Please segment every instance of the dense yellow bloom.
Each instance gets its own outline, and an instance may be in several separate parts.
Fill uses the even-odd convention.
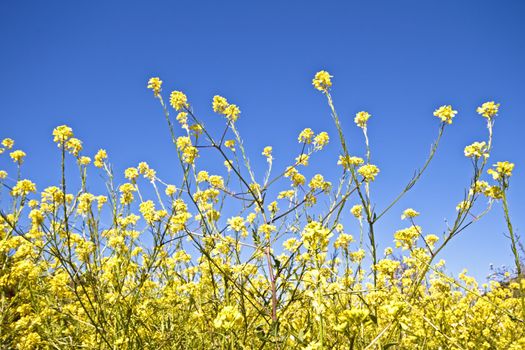
[[[331,233],[329,229],[323,226],[320,222],[316,221],[312,221],[306,225],[302,231],[301,236],[304,246],[309,250],[313,251],[317,250],[326,251],[328,246],[329,240],[333,234]]]
[[[32,181],[25,179],[21,180],[20,179],[12,189],[12,192],[11,192],[13,196],[25,196],[32,192],[36,192],[36,186]]]
[[[487,147],[485,142],[475,142],[465,147],[464,152],[465,156],[471,158],[475,157],[478,158],[483,157],[487,158],[489,155],[487,151]]]
[[[84,193],[78,196],[77,213],[81,215],[85,215],[88,214],[91,209],[91,205],[94,200],[96,199],[94,195],[90,193]]]
[[[336,248],[340,248],[347,249],[350,243],[354,241],[353,236],[348,234],[341,233],[339,235],[334,243],[334,247]]]
[[[1,144],[7,149],[12,149],[12,148],[14,145],[14,140],[13,140],[10,138],[6,138],[2,140]]]
[[[312,141],[313,136],[314,138],[314,132],[309,128],[304,128],[306,129],[302,130],[298,137],[298,138],[299,143],[303,143],[310,144]]]
[[[53,133],[54,139],[52,140],[60,146],[62,146],[69,138],[73,137],[73,132],[71,128],[66,125],[62,125],[57,127],[53,130]]]
[[[405,210],[401,216],[402,221],[403,220],[407,218],[413,218],[419,216],[420,213],[411,208],[409,208]]]
[[[367,164],[360,167],[357,172],[362,176],[364,177],[364,181],[368,182],[376,180],[375,179],[375,177],[380,171],[378,167],[374,165],[370,164]]]
[[[176,186],[172,185],[167,185],[165,190],[165,194],[168,196],[172,196],[176,193],[177,189]]]
[[[483,116],[484,117],[489,119],[497,115],[499,108],[500,104],[493,101],[489,101],[491,102],[486,102],[482,104],[483,105],[477,108],[477,113]]]
[[[15,163],[22,164],[25,156],[26,156],[26,153],[20,150],[17,150],[10,153],[11,160],[12,159]]]
[[[243,321],[242,315],[235,306],[224,306],[213,322],[214,327],[220,329],[229,330],[233,328],[237,327],[241,325]]]
[[[259,232],[265,235],[265,237],[268,241],[270,239],[271,233],[275,232],[276,230],[276,226],[269,224],[263,224],[259,226],[258,231]]]
[[[331,187],[331,183],[326,181],[325,181],[323,176],[319,174],[316,174],[311,180],[309,184],[309,186],[312,191],[318,190],[322,189],[325,193],[329,191]]]
[[[195,161],[194,160],[198,155],[198,149],[193,146],[190,138],[186,136],[179,136],[176,141],[176,145],[178,149],[182,154],[183,161],[187,163],[191,164]]]
[[[217,175],[211,175],[208,180],[210,185],[215,188],[222,189],[224,188],[224,181],[222,177]]]
[[[320,132],[314,139],[314,146],[316,150],[320,150],[324,148],[328,143],[329,141],[329,137],[328,133],[324,132]]]
[[[350,209],[350,211],[354,217],[358,218],[358,219],[362,218],[363,206],[359,204],[355,205]]]
[[[396,231],[394,235],[395,240],[396,244],[396,247],[401,247],[404,249],[409,249],[413,247],[417,238],[421,235],[421,227],[417,226],[411,226],[411,227],[404,229]]]
[[[495,199],[502,199],[503,197],[503,190],[498,186],[489,186],[484,192],[485,195],[490,198]]]
[[[104,164],[104,162],[107,158],[107,153],[104,149],[100,149],[95,155],[94,160],[94,165],[99,168],[102,168]]]
[[[444,105],[435,110],[433,115],[441,119],[441,121],[446,123],[451,125],[453,117],[457,114],[457,111],[453,110],[451,105]]]
[[[514,164],[507,161],[503,161],[505,162],[498,162],[492,166],[496,168],[487,170],[487,173],[492,176],[494,180],[498,180],[505,179],[511,176],[514,168]]]
[[[148,82],[147,88],[152,90],[154,94],[155,97],[158,97],[161,91],[162,81],[157,77],[152,77],[154,78],[150,78]]]
[[[237,120],[241,112],[238,106],[234,104],[230,104],[224,109],[223,113],[227,118],[229,121],[234,122]]]
[[[362,128],[366,128],[368,119],[372,116],[367,112],[365,111],[361,111],[357,113],[354,119],[354,121],[358,127]]]
[[[313,86],[318,90],[321,91],[327,91],[332,85],[331,78],[333,77],[326,71],[322,70],[322,71],[317,72],[312,82]]]
[[[66,150],[70,153],[75,156],[78,156],[79,153],[82,149],[82,141],[76,138],[69,138],[66,143]]]
[[[120,190],[121,194],[120,200],[121,204],[126,205],[131,204],[131,203],[134,199],[133,192],[136,192],[136,186],[131,183],[125,183],[119,187],[119,192]]]
[[[187,97],[183,92],[177,91],[173,91],[170,96],[170,103],[173,108],[178,111],[184,109],[184,108],[188,108]]]
[[[237,232],[239,232],[244,229],[245,229],[245,223],[243,218],[239,216],[229,218],[227,222],[231,229],[232,229]]]
[[[213,98],[212,107],[214,112],[218,113],[223,114],[225,110],[228,106],[229,105],[226,98],[223,97],[218,95],[215,95]]]
[[[131,180],[129,181],[135,182],[139,175],[138,169],[133,167],[129,167],[131,168],[127,168],[124,173],[126,179]]]

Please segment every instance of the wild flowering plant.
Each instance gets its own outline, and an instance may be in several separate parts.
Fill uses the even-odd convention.
[[[331,139],[327,133],[305,129],[298,134],[297,156],[285,169],[273,170],[273,148],[269,145],[260,152],[268,171],[263,175],[255,173],[236,124],[242,122],[240,108],[221,96],[213,97],[211,109],[224,119],[224,129],[218,133],[208,129],[195,113],[185,93],[173,90],[166,104],[160,78],[151,78],[147,84],[163,110],[180,168],[180,177],[171,182],[165,181],[145,161],[125,170],[123,176],[114,174],[106,151],[102,148],[91,158],[83,153],[83,144],[65,124],[53,129],[53,139],[61,155],[61,177],[54,186],[41,189],[21,172],[25,155],[9,137],[2,141],[5,168],[12,162],[13,171],[0,170],[3,191],[0,221],[0,344],[7,349],[525,349],[525,286],[519,253],[519,240],[511,224],[507,196],[514,165],[508,162],[487,163],[492,149],[493,126],[500,105],[489,101],[477,109],[487,122],[488,137],[465,147],[464,152],[472,163],[471,183],[452,223],[442,235],[429,234],[417,223],[420,213],[409,207],[401,215],[407,227],[392,233],[395,245],[379,253],[375,226],[417,182],[435,155],[445,129],[451,125],[457,113],[450,105],[440,106],[433,114],[439,119],[438,134],[425,164],[384,209],[374,207],[372,187],[381,170],[372,160],[367,124],[372,116],[366,111],[357,112],[353,122],[363,131],[366,149],[363,157],[349,152],[342,124],[331,96],[332,76],[324,70],[314,75],[313,86],[326,98],[337,133],[340,152],[337,162],[342,176],[331,183],[324,174],[306,175]],[[446,275],[439,253],[459,234],[489,211],[494,204],[502,205],[517,271],[505,284],[495,281],[481,285],[463,272],[456,278]],[[199,163],[213,151],[222,159],[224,170],[219,174],[204,169]],[[69,157],[76,160],[80,186],[72,187],[65,175]],[[95,174],[104,176],[107,190],[102,193],[89,192]],[[359,229],[354,236],[347,231],[343,224],[352,220]]]

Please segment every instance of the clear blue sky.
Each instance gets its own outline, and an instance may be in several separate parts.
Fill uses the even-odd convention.
[[[331,133],[333,142],[326,152],[336,154],[336,136],[324,98],[310,86],[313,74],[323,68],[335,75],[333,95],[354,153],[362,153],[362,136],[351,120],[357,111],[368,110],[373,116],[369,124],[374,160],[382,169],[372,193],[379,209],[395,196],[425,159],[439,123],[431,112],[442,104],[452,104],[459,112],[453,124],[446,130],[441,149],[421,182],[387,216],[378,233],[381,247],[392,244],[392,232],[407,225],[398,219],[403,209],[410,206],[422,212],[421,223],[426,232],[441,234],[445,227],[444,218],[452,219],[457,202],[461,200],[471,172],[470,162],[462,155],[464,146],[485,137],[484,120],[474,112],[476,107],[489,99],[502,103],[496,123],[495,148],[489,161],[508,160],[516,163],[510,196],[510,208],[518,234],[525,230],[525,161],[522,142],[525,130],[525,2],[520,0],[335,1],[24,1],[4,0],[0,2],[0,138],[12,136],[27,154],[24,173],[38,182],[40,189],[58,182],[58,154],[50,136],[54,126],[67,123],[84,142],[85,148],[91,156],[100,146],[107,149],[117,172],[146,159],[164,179],[176,176],[172,144],[157,102],[145,87],[149,76],[161,76],[166,94],[175,89],[185,91],[196,112],[211,126],[219,125],[210,107],[212,95],[220,94],[241,106],[242,114],[238,124],[254,161],[264,163],[259,157],[262,146],[273,144],[277,169],[289,163],[299,150],[289,151],[299,131],[306,126]],[[489,262],[498,265],[512,263],[500,205],[496,205],[492,213],[458,237],[442,256],[448,260],[450,270],[456,272],[463,266],[479,278],[487,275]],[[335,175],[334,157],[319,161],[325,175]]]

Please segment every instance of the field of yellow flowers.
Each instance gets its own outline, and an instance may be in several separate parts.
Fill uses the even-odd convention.
[[[371,163],[367,123],[371,115],[364,111],[357,113],[354,122],[363,132],[367,152],[361,157],[350,153],[331,94],[332,76],[324,70],[314,75],[313,86],[327,102],[338,135],[304,129],[290,150],[298,149],[295,162],[284,169],[274,170],[271,145],[261,150],[267,166],[266,174],[255,174],[237,126],[241,113],[240,108],[219,95],[212,100],[213,111],[224,118],[224,129],[215,135],[197,118],[184,92],[172,91],[166,104],[160,78],[151,78],[147,86],[160,104],[171,135],[181,175],[176,183],[167,183],[144,161],[122,174],[114,174],[108,154],[102,148],[91,158],[83,153],[82,143],[67,125],[57,126],[52,135],[62,157],[61,174],[56,186],[41,189],[21,172],[25,155],[9,137],[2,140],[1,168],[13,167],[13,171],[0,170],[2,190],[0,225],[0,349],[417,349],[525,349],[525,283],[521,269],[519,245],[509,214],[507,194],[514,165],[506,161],[488,163],[499,104],[486,101],[477,111],[487,127],[486,139],[467,146],[463,152],[473,165],[470,184],[451,224],[441,236],[426,233],[418,224],[418,212],[410,207],[403,212],[406,228],[393,232],[395,246],[379,252],[374,229],[378,221],[416,184],[435,155],[445,129],[451,125],[457,112],[448,104],[434,111],[439,123],[438,133],[425,164],[386,209],[373,206],[373,182],[380,174],[379,166]],[[507,280],[480,285],[475,279],[462,273],[458,279],[445,274],[445,263],[438,254],[468,227],[494,206],[502,206],[516,270]],[[321,174],[308,178],[300,172],[316,160],[330,141],[340,144],[339,159],[334,161],[341,175],[333,184]],[[198,164],[210,152],[215,152],[224,162],[222,174],[212,174]],[[72,187],[65,168],[72,156],[76,161],[79,187]],[[350,218],[359,224],[360,231],[350,235],[342,224],[342,218]],[[101,194],[88,191],[101,175],[108,190]]]

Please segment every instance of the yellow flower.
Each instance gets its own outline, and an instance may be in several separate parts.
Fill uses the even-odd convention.
[[[95,158],[94,164],[96,167],[101,168],[102,168],[104,164],[104,160],[107,159],[107,153],[104,149],[100,149],[95,155],[94,160]]]
[[[244,220],[242,217],[238,216],[234,217],[233,217],[227,220],[227,222],[231,229],[232,229],[237,232],[239,232],[244,229],[245,229],[245,225]]]
[[[314,145],[316,150],[320,150],[329,143],[329,135],[325,132],[320,132],[314,139]]]
[[[157,97],[159,96],[161,89],[162,81],[157,77],[152,77],[154,78],[150,78],[148,82],[147,88],[153,90],[154,96]]]
[[[213,111],[217,113],[223,114],[225,110],[228,106],[229,105],[226,98],[223,97],[218,95],[216,95],[213,97],[212,108],[213,106]]]
[[[331,187],[331,183],[329,182],[324,181],[324,177],[320,174],[316,174],[311,180],[309,184],[309,186],[313,192],[314,191],[320,189],[321,189],[325,192],[328,192]]]
[[[0,170],[0,180],[5,179],[8,175],[8,173],[6,171],[2,170]]]
[[[483,156],[483,157],[487,158],[489,155],[487,151],[487,147],[485,142],[475,142],[465,147],[464,152],[465,156],[469,158],[479,158]]]
[[[419,216],[420,213],[411,208],[409,208],[405,210],[401,216],[402,221],[403,220],[407,218],[414,218],[418,216]]]
[[[77,156],[82,149],[82,141],[76,138],[70,138],[66,143],[66,148],[72,155]]]
[[[11,149],[14,145],[14,140],[13,140],[10,138],[6,138],[2,140],[1,144],[7,149]]]
[[[165,190],[166,195],[169,196],[173,196],[175,193],[177,189],[174,185],[167,185],[166,189]]]
[[[273,160],[272,152],[273,150],[272,146],[265,146],[263,150],[262,155],[266,157],[267,161],[270,162]]]
[[[349,156],[344,156],[340,155],[337,164],[343,166],[343,168],[349,170],[351,165],[360,165],[364,163],[363,159],[359,157]]]
[[[499,180],[507,178],[511,176],[515,165],[514,164],[507,161],[503,161],[505,162],[497,162],[497,163],[493,165],[496,169],[490,169],[486,172],[492,176],[494,180]]]
[[[482,104],[483,105],[477,108],[477,113],[483,116],[484,117],[489,119],[497,115],[499,108],[500,104],[493,101],[489,101],[491,102],[486,102]]]
[[[124,173],[126,179],[131,180],[129,181],[135,182],[139,175],[137,168],[131,167],[129,168],[127,168]]]
[[[237,120],[240,114],[241,113],[239,107],[234,104],[229,104],[225,109],[223,113],[227,118],[229,121],[234,122]]]
[[[217,175],[211,175],[208,180],[210,185],[215,188],[222,189],[224,188],[224,181],[222,177]]]
[[[235,140],[226,140],[224,143],[224,145],[228,148],[233,151],[235,151]]]
[[[16,185],[12,188],[12,192],[11,192],[13,196],[24,196],[30,193],[31,192],[36,192],[36,186],[32,181],[25,179],[21,180],[19,180]]]
[[[213,322],[214,327],[220,329],[229,330],[236,327],[241,326],[243,321],[242,314],[238,311],[236,307],[232,306],[226,306],[222,308]]]
[[[26,153],[20,150],[17,150],[10,153],[11,160],[12,159],[15,163],[22,164],[25,156],[26,156]]]
[[[378,167],[374,165],[370,164],[367,164],[360,167],[357,172],[364,177],[364,181],[368,182],[376,180],[375,179],[375,177],[380,171]]]
[[[183,92],[177,91],[173,91],[170,96],[170,103],[173,108],[178,111],[184,108],[188,108],[187,98],[186,96]]]
[[[307,166],[308,165],[309,157],[307,154],[302,154],[297,157],[296,158],[296,164],[299,165]]]
[[[441,121],[450,124],[452,123],[452,119],[457,113],[457,111],[453,110],[451,105],[444,105],[435,110],[433,115],[441,119]]]
[[[306,128],[299,134],[298,139],[299,143],[303,143],[310,144],[314,135],[314,133],[311,128]]]
[[[339,248],[347,249],[349,244],[354,240],[352,236],[350,234],[341,233],[338,237],[334,243],[334,246],[336,249]]]
[[[363,111],[357,113],[354,119],[354,121],[356,124],[358,126],[362,128],[366,128],[368,119],[372,116],[368,113],[369,112]]]
[[[58,143],[59,146],[62,146],[69,138],[73,137],[73,132],[71,128],[66,125],[62,125],[57,127],[53,130],[54,142]]]
[[[350,211],[354,217],[358,218],[358,219],[362,218],[362,216],[363,206],[359,204],[355,205],[350,209]]]
[[[317,90],[325,92],[332,86],[332,84],[331,80],[332,76],[326,71],[322,70],[322,71],[317,72],[312,82],[313,85]]]
[[[91,160],[91,158],[86,156],[83,156],[78,159],[78,164],[86,166],[86,165],[90,164]]]

